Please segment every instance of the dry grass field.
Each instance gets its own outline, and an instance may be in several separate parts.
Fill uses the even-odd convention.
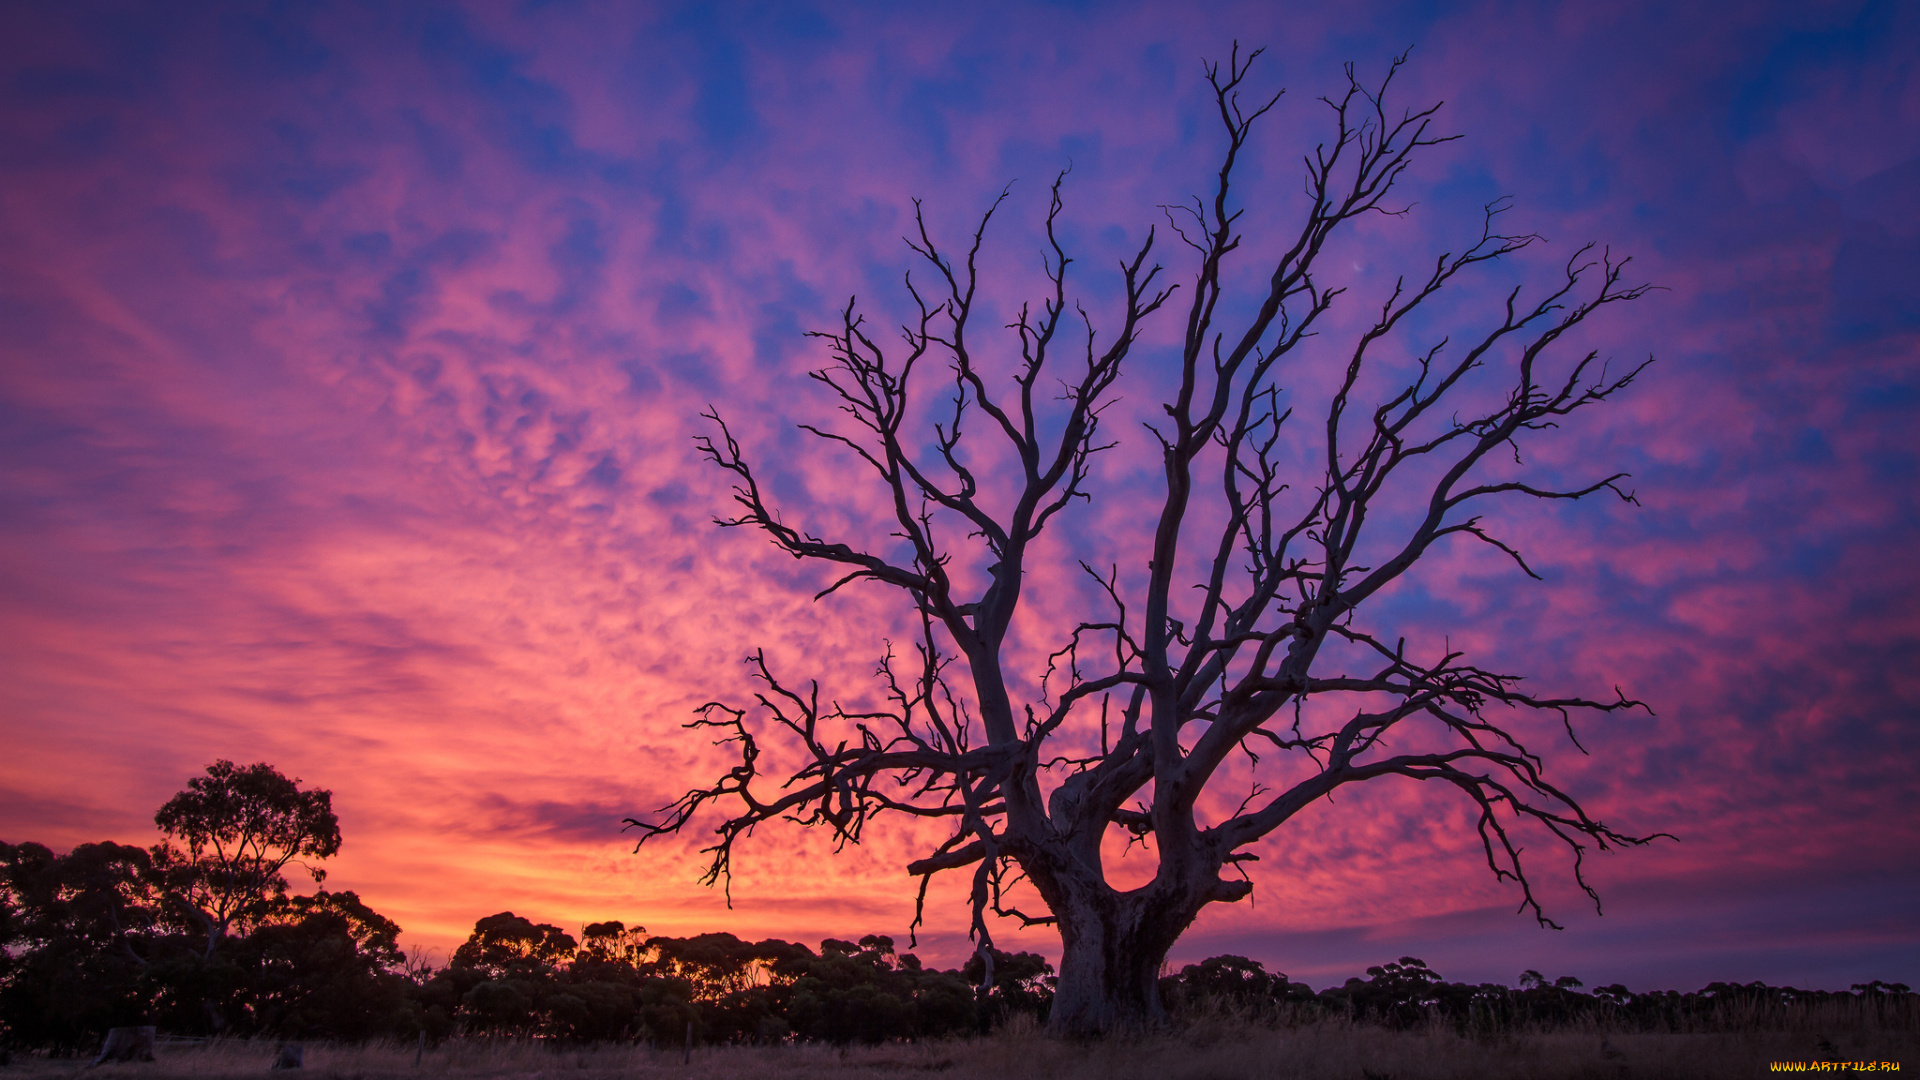
[[[1549,1078],[1712,1080],[1770,1075],[1770,1062],[1859,1061],[1897,1063],[1920,1072],[1920,1037],[1911,1031],[1650,1034],[1564,1031],[1513,1034],[1491,1039],[1465,1039],[1447,1030],[1402,1031],[1329,1021],[1274,1029],[1222,1022],[1196,1024],[1178,1032],[1091,1045],[1066,1044],[1020,1026],[980,1039],[840,1049],[822,1045],[698,1048],[685,1063],[682,1050],[613,1045],[561,1048],[522,1042],[455,1040],[417,1056],[414,1045],[307,1045],[303,1076],[338,1080],[412,1077],[551,1078],[673,1077],[691,1080],[880,1080],[937,1074],[952,1080],[1229,1080],[1264,1078],[1315,1080],[1526,1080]],[[3,1072],[23,1078],[86,1074],[90,1080],[167,1080],[180,1077],[259,1077],[275,1059],[276,1043],[217,1040],[206,1045],[162,1046],[157,1062],[87,1068],[84,1060],[19,1057]]]

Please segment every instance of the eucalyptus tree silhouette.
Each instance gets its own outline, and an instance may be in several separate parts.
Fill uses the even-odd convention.
[[[451,964],[455,967],[484,969],[495,977],[514,971],[546,972],[571,960],[578,948],[575,939],[554,925],[534,923],[511,912],[502,912],[478,920],[471,935],[453,954]]]
[[[159,809],[154,821],[168,840],[152,848],[153,870],[166,889],[170,913],[185,920],[205,936],[204,955],[211,960],[236,921],[262,910],[267,902],[286,893],[285,867],[303,858],[324,859],[336,854],[342,841],[329,790],[299,788],[299,780],[288,778],[264,762],[243,767],[218,759]],[[325,869],[301,863],[316,884],[324,880]]]
[[[1326,353],[1341,296],[1329,244],[1365,215],[1403,213],[1388,198],[1416,156],[1441,143],[1434,107],[1394,110],[1387,97],[1400,57],[1378,86],[1362,85],[1349,65],[1345,91],[1327,99],[1333,133],[1305,156],[1305,201],[1297,225],[1275,237],[1243,237],[1235,174],[1256,125],[1281,95],[1242,99],[1254,59],[1236,46],[1228,63],[1205,68],[1226,145],[1210,199],[1166,212],[1172,231],[1195,255],[1174,379],[1155,422],[1162,486],[1132,572],[1081,564],[1105,613],[1061,625],[1050,656],[1015,652],[1008,636],[1024,596],[1065,586],[1036,570],[1039,540],[1096,495],[1095,456],[1114,445],[1103,424],[1145,324],[1176,296],[1152,257],[1155,232],[1121,266],[1118,329],[1102,338],[1068,290],[1061,175],[1045,218],[1047,295],[1012,321],[1011,386],[974,342],[982,239],[1001,200],[984,214],[963,259],[942,252],[917,205],[912,247],[933,282],[905,282],[914,308],[897,352],[882,346],[850,299],[835,330],[816,333],[832,359],[813,375],[850,427],[803,426],[876,479],[889,519],[868,537],[821,537],[775,509],[735,435],[715,410],[699,449],[732,478],[738,513],[718,524],[760,530],[789,555],[839,568],[817,600],[855,582],[877,582],[903,593],[919,631],[911,658],[883,657],[873,707],[851,708],[779,676],[763,652],[748,658],[760,687],[750,707],[710,702],[691,724],[738,748],[738,765],[636,825],[645,844],[724,804],[704,880],[727,879],[738,840],[780,818],[857,842],[874,818],[895,815],[948,822],[952,832],[909,868],[921,887],[941,871],[970,870],[972,931],[985,962],[992,958],[990,913],[1058,927],[1063,953],[1050,1024],[1057,1033],[1095,1033],[1160,1018],[1157,978],[1171,946],[1205,906],[1247,898],[1249,848],[1346,784],[1394,776],[1449,785],[1475,806],[1487,864],[1545,924],[1514,828],[1539,828],[1568,847],[1579,885],[1586,847],[1648,842],[1606,827],[1554,782],[1497,705],[1570,721],[1573,710],[1616,712],[1639,702],[1527,693],[1518,678],[1359,620],[1439,544],[1484,541],[1536,577],[1517,549],[1490,533],[1479,508],[1504,496],[1568,501],[1608,493],[1633,503],[1617,472],[1562,485],[1519,466],[1522,444],[1629,387],[1646,364],[1615,371],[1571,338],[1596,313],[1644,294],[1610,253],[1583,246],[1537,288],[1499,289],[1466,341],[1426,338],[1438,296],[1540,240],[1499,231],[1505,201],[1488,205],[1469,242],[1383,290],[1333,357]],[[1275,380],[1316,356],[1330,360],[1317,424],[1295,438],[1293,398]],[[1101,845],[1117,834],[1145,844],[1158,859],[1153,879],[1133,889],[1111,883]],[[1276,756],[1294,775],[1216,808],[1231,769]],[[1229,268],[1250,238],[1265,252],[1253,294],[1237,295]],[[762,738],[801,764],[762,780]],[[1024,880],[1042,907],[1008,892]]]

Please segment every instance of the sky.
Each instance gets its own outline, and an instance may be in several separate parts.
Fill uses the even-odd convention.
[[[1612,826],[1679,839],[1591,859],[1599,916],[1539,836],[1535,872],[1560,931],[1542,930],[1486,871],[1465,805],[1411,783],[1350,789],[1262,843],[1252,902],[1208,909],[1172,961],[1239,952],[1318,987],[1410,953],[1453,980],[1512,982],[1523,968],[1643,989],[1732,980],[1837,988],[1874,978],[1920,983],[1920,151],[1920,13],[1900,3],[1344,4],[131,4],[84,2],[0,11],[0,840],[154,842],[153,810],[212,760],[263,761],[332,793],[346,841],[327,878],[401,923],[404,942],[443,958],[480,917],[503,909],[566,927],[613,917],[665,934],[906,937],[920,831],[883,828],[837,856],[820,836],[768,827],[742,849],[731,898],[697,884],[697,836],[635,851],[622,823],[719,774],[726,754],[682,726],[706,700],[745,700],[749,651],[856,701],[905,612],[877,588],[813,603],[825,579],[742,530],[719,530],[727,480],[695,453],[701,409],[720,408],[793,518],[850,536],[874,535],[882,504],[851,467],[795,429],[833,414],[806,377],[849,295],[882,326],[902,317],[913,198],[954,245],[1003,187],[1012,192],[982,251],[991,314],[1037,295],[1046,187],[1062,168],[1076,294],[1110,328],[1116,260],[1157,224],[1169,275],[1191,276],[1160,209],[1206,191],[1221,150],[1202,60],[1265,45],[1252,84],[1286,93],[1244,164],[1246,287],[1285,221],[1345,62],[1370,82],[1411,49],[1392,91],[1462,137],[1421,158],[1405,179],[1407,215],[1368,220],[1338,254],[1354,299],[1333,313],[1328,347],[1393,276],[1478,235],[1478,206],[1509,195],[1508,224],[1545,238],[1511,282],[1542,282],[1583,243],[1601,243],[1659,289],[1588,332],[1605,359],[1656,362],[1626,395],[1538,444],[1548,473],[1625,470],[1641,505],[1504,506],[1494,518],[1545,580],[1481,551],[1441,550],[1383,608],[1398,624],[1551,689],[1641,698],[1653,714],[1578,721],[1586,754],[1545,730],[1550,775]],[[1144,335],[1092,502],[1060,527],[1046,557],[1134,559],[1157,491],[1148,419],[1180,330],[1167,314]],[[1016,678],[1030,680],[1080,586],[1040,569]],[[968,951],[962,896],[936,886],[918,951],[952,965]],[[999,928],[999,944],[1058,954],[1047,932]],[[1447,317],[1480,314],[1499,279],[1465,291]],[[1329,377],[1323,363],[1282,378],[1306,399]]]

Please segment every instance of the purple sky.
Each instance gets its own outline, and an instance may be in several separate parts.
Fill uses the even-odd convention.
[[[1484,869],[1464,806],[1411,784],[1351,792],[1266,843],[1253,904],[1210,909],[1174,959],[1241,951],[1317,986],[1410,952],[1452,979],[1511,981],[1523,967],[1643,988],[1732,979],[1833,987],[1874,978],[1920,983],[1920,559],[1920,17],[1905,5],[1309,5],[981,4],[938,14],[892,5],[77,5],[11,5],[0,19],[0,840],[150,842],[152,810],[211,759],[263,760],[335,792],[347,843],[330,877],[406,927],[406,940],[444,949],[498,909],[563,924],[617,917],[668,934],[723,928],[748,936],[905,935],[917,835],[893,831],[836,860],[812,837],[770,830],[745,849],[732,910],[697,884],[687,847],[632,853],[617,824],[715,771],[723,758],[678,726],[709,697],[741,697],[751,647],[856,694],[900,610],[876,590],[814,606],[818,578],[752,537],[711,527],[726,487],[692,452],[701,407],[721,406],[794,514],[845,531],[871,525],[875,496],[792,429],[827,412],[803,375],[825,357],[806,339],[854,292],[882,324],[900,315],[912,197],[953,243],[1007,182],[1014,192],[986,247],[997,312],[1035,294],[1046,183],[1070,162],[1066,234],[1090,309],[1110,311],[1113,258],[1205,185],[1220,152],[1200,64],[1240,41],[1269,46],[1254,82],[1290,90],[1243,169],[1250,249],[1280,225],[1346,60],[1370,80],[1412,45],[1395,92],[1466,137],[1427,156],[1408,179],[1409,216],[1368,223],[1342,253],[1358,300],[1478,228],[1477,206],[1511,194],[1510,225],[1548,238],[1529,275],[1598,240],[1662,287],[1589,335],[1608,357],[1659,360],[1633,391],[1541,447],[1549,472],[1625,468],[1643,506],[1509,507],[1499,523],[1547,579],[1532,583],[1484,551],[1444,550],[1386,606],[1401,619],[1555,689],[1603,693],[1616,683],[1658,714],[1582,725],[1589,756],[1552,744],[1549,771],[1613,826],[1682,840],[1596,860],[1607,915],[1595,918],[1545,849],[1539,871],[1564,932],[1540,931]],[[1152,444],[1138,433],[1178,336],[1177,316],[1149,330],[1096,497],[1054,552],[1126,559],[1154,494]],[[957,963],[966,923],[956,892],[938,890],[924,956]],[[1036,588],[1031,653],[1074,596]],[[1310,395],[1328,376],[1307,369],[1282,381]],[[1053,951],[1043,932],[1001,940]]]

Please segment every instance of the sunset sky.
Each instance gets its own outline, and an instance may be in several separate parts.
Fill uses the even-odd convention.
[[[756,647],[838,695],[857,698],[904,611],[878,588],[812,603],[826,578],[745,532],[716,529],[727,484],[693,449],[708,404],[724,412],[793,518],[858,537],[880,505],[843,458],[808,444],[793,425],[832,415],[804,375],[825,356],[809,339],[856,292],[882,327],[901,318],[913,197],[952,244],[1007,184],[1014,185],[983,258],[995,325],[1035,293],[1046,186],[1067,165],[1065,233],[1090,313],[1111,318],[1114,259],[1209,183],[1222,145],[1201,65],[1240,42],[1269,47],[1252,82],[1288,91],[1245,166],[1247,282],[1256,281],[1348,60],[1371,82],[1411,46],[1394,92],[1464,137],[1423,158],[1406,180],[1407,216],[1369,221],[1340,256],[1358,310],[1399,272],[1478,236],[1477,206],[1510,194],[1509,225],[1547,238],[1532,274],[1597,240],[1661,288],[1591,332],[1605,357],[1658,360],[1631,392],[1540,443],[1546,469],[1628,471],[1642,506],[1509,507],[1498,520],[1546,581],[1479,551],[1443,550],[1394,603],[1402,623],[1549,690],[1643,698],[1656,715],[1578,721],[1590,757],[1544,728],[1550,775],[1618,829],[1681,839],[1591,860],[1605,915],[1583,905],[1562,858],[1531,836],[1556,932],[1538,928],[1485,868],[1465,804],[1418,784],[1385,782],[1317,807],[1261,846],[1253,902],[1209,908],[1173,960],[1237,951],[1320,987],[1407,953],[1452,979],[1511,982],[1523,968],[1643,989],[1751,979],[1833,988],[1876,978],[1920,984],[1920,40],[1915,4],[594,4],[490,4],[8,4],[0,28],[0,840],[154,842],[153,810],[211,760],[264,761],[333,793],[346,842],[329,873],[443,958],[481,916],[504,910],[569,927],[613,917],[670,935],[725,929],[747,937],[907,936],[917,835],[883,828],[841,856],[796,829],[765,829],[742,849],[733,903],[697,884],[693,842],[634,849],[620,819],[651,811],[727,763],[686,721],[702,702],[751,692],[741,658]],[[1059,527],[1054,563],[1089,554],[1139,568],[1138,535],[1158,493],[1148,418],[1182,318],[1167,311],[1144,336],[1093,502]],[[949,965],[965,956],[965,908],[953,884],[935,891],[920,954]],[[1061,580],[1036,571],[1036,644]],[[1047,932],[1004,928],[1000,944],[1058,953]],[[1177,244],[1161,246],[1176,281],[1194,270]],[[1306,393],[1325,373],[1283,376]]]

